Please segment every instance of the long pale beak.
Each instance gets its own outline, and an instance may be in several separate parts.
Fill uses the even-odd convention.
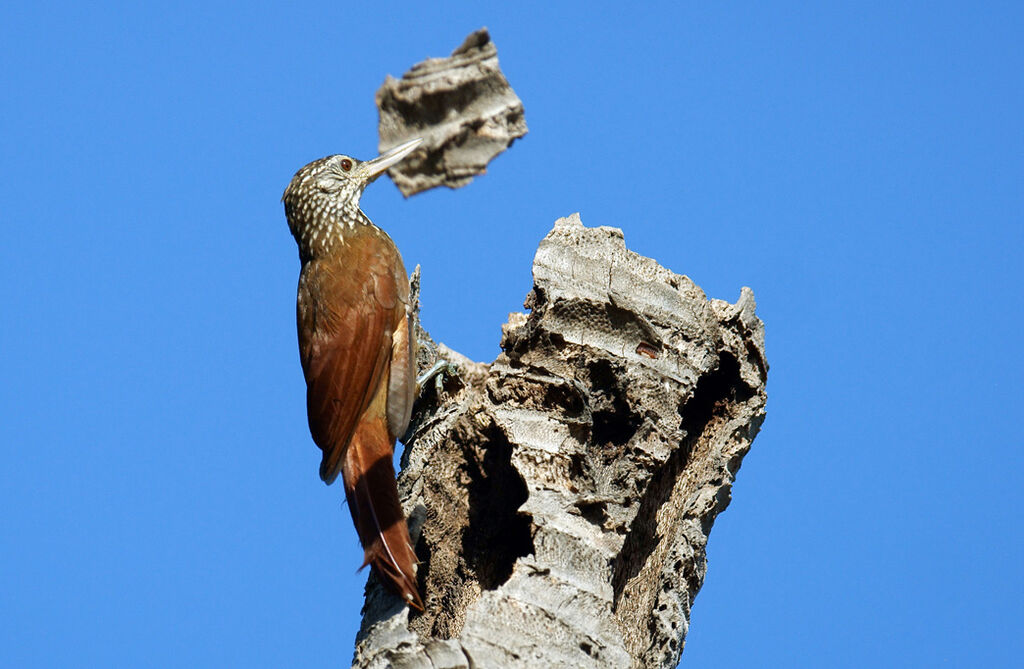
[[[400,161],[408,155],[422,143],[422,138],[416,138],[392,148],[376,158],[370,160],[365,162],[360,166],[366,177],[372,181],[389,168]]]

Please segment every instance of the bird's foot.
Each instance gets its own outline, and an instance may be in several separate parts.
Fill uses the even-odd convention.
[[[401,438],[402,444],[408,444],[419,429],[422,420],[442,405],[446,383],[450,380],[456,380],[463,385],[462,372],[458,366],[446,360],[440,359],[424,373],[416,378],[416,385],[412,417],[405,434]],[[435,388],[433,394],[426,392],[431,385]],[[432,379],[434,383],[427,385]]]
[[[417,389],[417,396],[421,393],[426,383],[433,378],[435,391],[438,395],[444,390],[444,377],[455,378],[459,378],[459,370],[457,366],[445,360],[438,360],[432,367],[421,375],[416,379]]]

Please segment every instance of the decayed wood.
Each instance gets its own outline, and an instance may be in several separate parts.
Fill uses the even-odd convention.
[[[525,302],[530,314],[512,314],[503,329],[502,354],[490,365],[472,362],[440,345],[435,347],[425,334],[421,370],[440,357],[455,363],[460,374],[423,390],[407,439],[399,485],[420,560],[419,580],[426,603],[426,613],[415,615],[371,579],[353,664],[360,667],[673,667],[680,658],[693,600],[705,577],[705,545],[715,517],[729,504],[733,479],[764,417],[766,373],[762,322],[756,317],[753,293],[745,287],[736,303],[708,299],[692,281],[626,249],[621,231],[610,228],[585,228],[576,215],[560,220],[541,243],[534,262],[534,287]]]
[[[458,188],[471,182],[473,177],[485,173],[489,162],[527,132],[523,105],[500,69],[496,48],[487,30],[483,28],[474,32],[447,58],[431,58],[415,65],[399,79],[388,76],[375,97],[379,113],[379,143],[381,152],[414,138],[421,138],[425,141],[411,156],[392,167],[388,174],[406,197],[439,186]]]

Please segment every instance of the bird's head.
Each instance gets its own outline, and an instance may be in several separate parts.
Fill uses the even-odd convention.
[[[422,139],[417,138],[397,146],[370,160],[360,161],[348,155],[333,155],[311,162],[299,170],[292,179],[282,196],[290,229],[302,248],[322,236],[326,237],[332,233],[340,233],[342,228],[366,221],[359,209],[359,202],[364,188],[392,166],[407,156],[421,144]]]

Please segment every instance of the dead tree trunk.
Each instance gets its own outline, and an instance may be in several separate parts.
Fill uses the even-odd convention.
[[[762,322],[756,317],[753,293],[745,287],[736,303],[708,299],[692,281],[626,249],[621,230],[584,227],[576,215],[560,221],[541,243],[533,265],[534,288],[525,301],[530,314],[512,314],[503,329],[502,354],[491,364],[474,363],[426,338],[421,370],[439,356],[457,365],[460,374],[425,390],[408,436],[399,485],[420,559],[419,577],[427,612],[414,616],[371,577],[353,664],[359,667],[675,667],[682,652],[691,606],[705,575],[705,547],[715,516],[729,504],[732,481],[764,417],[766,372]]]

